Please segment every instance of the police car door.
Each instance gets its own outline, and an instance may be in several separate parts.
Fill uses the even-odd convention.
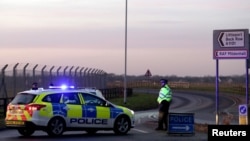
[[[106,101],[102,99],[97,96],[90,94],[84,93],[82,94],[84,101],[83,109],[84,113],[84,120],[82,120],[83,123],[81,124],[84,124],[84,127],[90,127],[107,128],[112,127],[112,124],[110,116],[110,108],[106,106]]]
[[[69,127],[80,127],[77,121],[78,121],[78,119],[82,117],[82,108],[79,97],[78,93],[74,92],[69,92],[67,93],[63,93],[62,96],[62,100],[61,100],[63,107],[62,105],[62,110],[64,114],[66,122],[66,126]]]

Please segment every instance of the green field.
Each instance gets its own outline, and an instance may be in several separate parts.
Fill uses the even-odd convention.
[[[139,94],[134,94],[131,96],[126,98],[126,103],[124,103],[124,98],[115,98],[108,100],[111,102],[115,104],[127,107],[135,111],[139,111],[144,110],[154,109],[158,107],[158,104],[156,100],[158,95],[152,94],[147,94],[137,93]]]

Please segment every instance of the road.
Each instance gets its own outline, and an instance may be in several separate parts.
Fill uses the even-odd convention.
[[[155,141],[166,139],[166,140],[177,141],[207,141],[207,134],[205,133],[196,132],[194,135],[178,135],[176,136],[170,135],[163,131],[155,131],[154,129],[156,125],[157,117],[157,109],[153,110],[145,111],[140,111],[136,112],[136,127],[131,130],[127,135],[121,136],[114,135],[113,131],[100,131],[95,135],[91,136],[82,131],[70,132],[66,132],[62,137],[58,138],[54,138],[48,137],[46,133],[41,131],[36,131],[32,137],[25,138],[20,136],[16,130],[4,130],[0,131],[0,140],[5,141],[40,141],[44,140],[49,141],[60,141],[58,140],[70,141],[74,140],[75,141],[99,141],[97,140],[106,141],[114,140],[129,141],[137,141],[139,140],[150,141],[154,140]],[[184,92],[174,92],[173,101],[170,107],[170,113],[194,113],[195,121],[201,123],[215,124],[216,106],[215,101],[215,95],[201,92],[190,93]],[[237,113],[238,105],[244,103],[244,96],[228,95],[221,95],[219,98],[219,112],[222,120],[225,113],[226,114],[232,114],[233,118],[231,122],[237,124],[238,119]],[[153,91],[150,93],[154,93]]]
[[[201,123],[216,124],[216,114],[218,114],[218,124],[222,124],[224,118],[228,116],[231,116],[231,124],[238,124],[238,106],[241,104],[245,104],[246,100],[245,95],[229,94],[224,94],[226,93],[216,95],[215,93],[198,91],[189,92],[183,91],[174,91],[173,98],[173,100],[170,107],[170,112],[175,113],[194,113],[195,117],[195,122],[197,123]],[[140,92],[145,92],[145,91],[150,94],[158,94],[158,90],[148,90],[136,89],[133,91]],[[216,97],[218,102],[216,103]]]

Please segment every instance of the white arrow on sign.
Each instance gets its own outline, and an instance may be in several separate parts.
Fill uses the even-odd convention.
[[[233,31],[229,32],[221,32],[219,36],[218,37],[218,41],[221,47],[244,47],[244,31]]]
[[[239,114],[242,115],[247,115],[247,105],[239,105]]]
[[[182,129],[187,131],[191,128],[190,127],[186,125],[187,126],[180,126],[176,127],[176,126],[172,128],[175,129]]]

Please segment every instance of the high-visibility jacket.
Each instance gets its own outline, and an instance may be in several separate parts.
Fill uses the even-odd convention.
[[[157,101],[159,104],[164,100],[168,101],[169,103],[172,99],[172,91],[168,85],[167,84],[163,86],[160,90],[159,95],[157,99]]]

